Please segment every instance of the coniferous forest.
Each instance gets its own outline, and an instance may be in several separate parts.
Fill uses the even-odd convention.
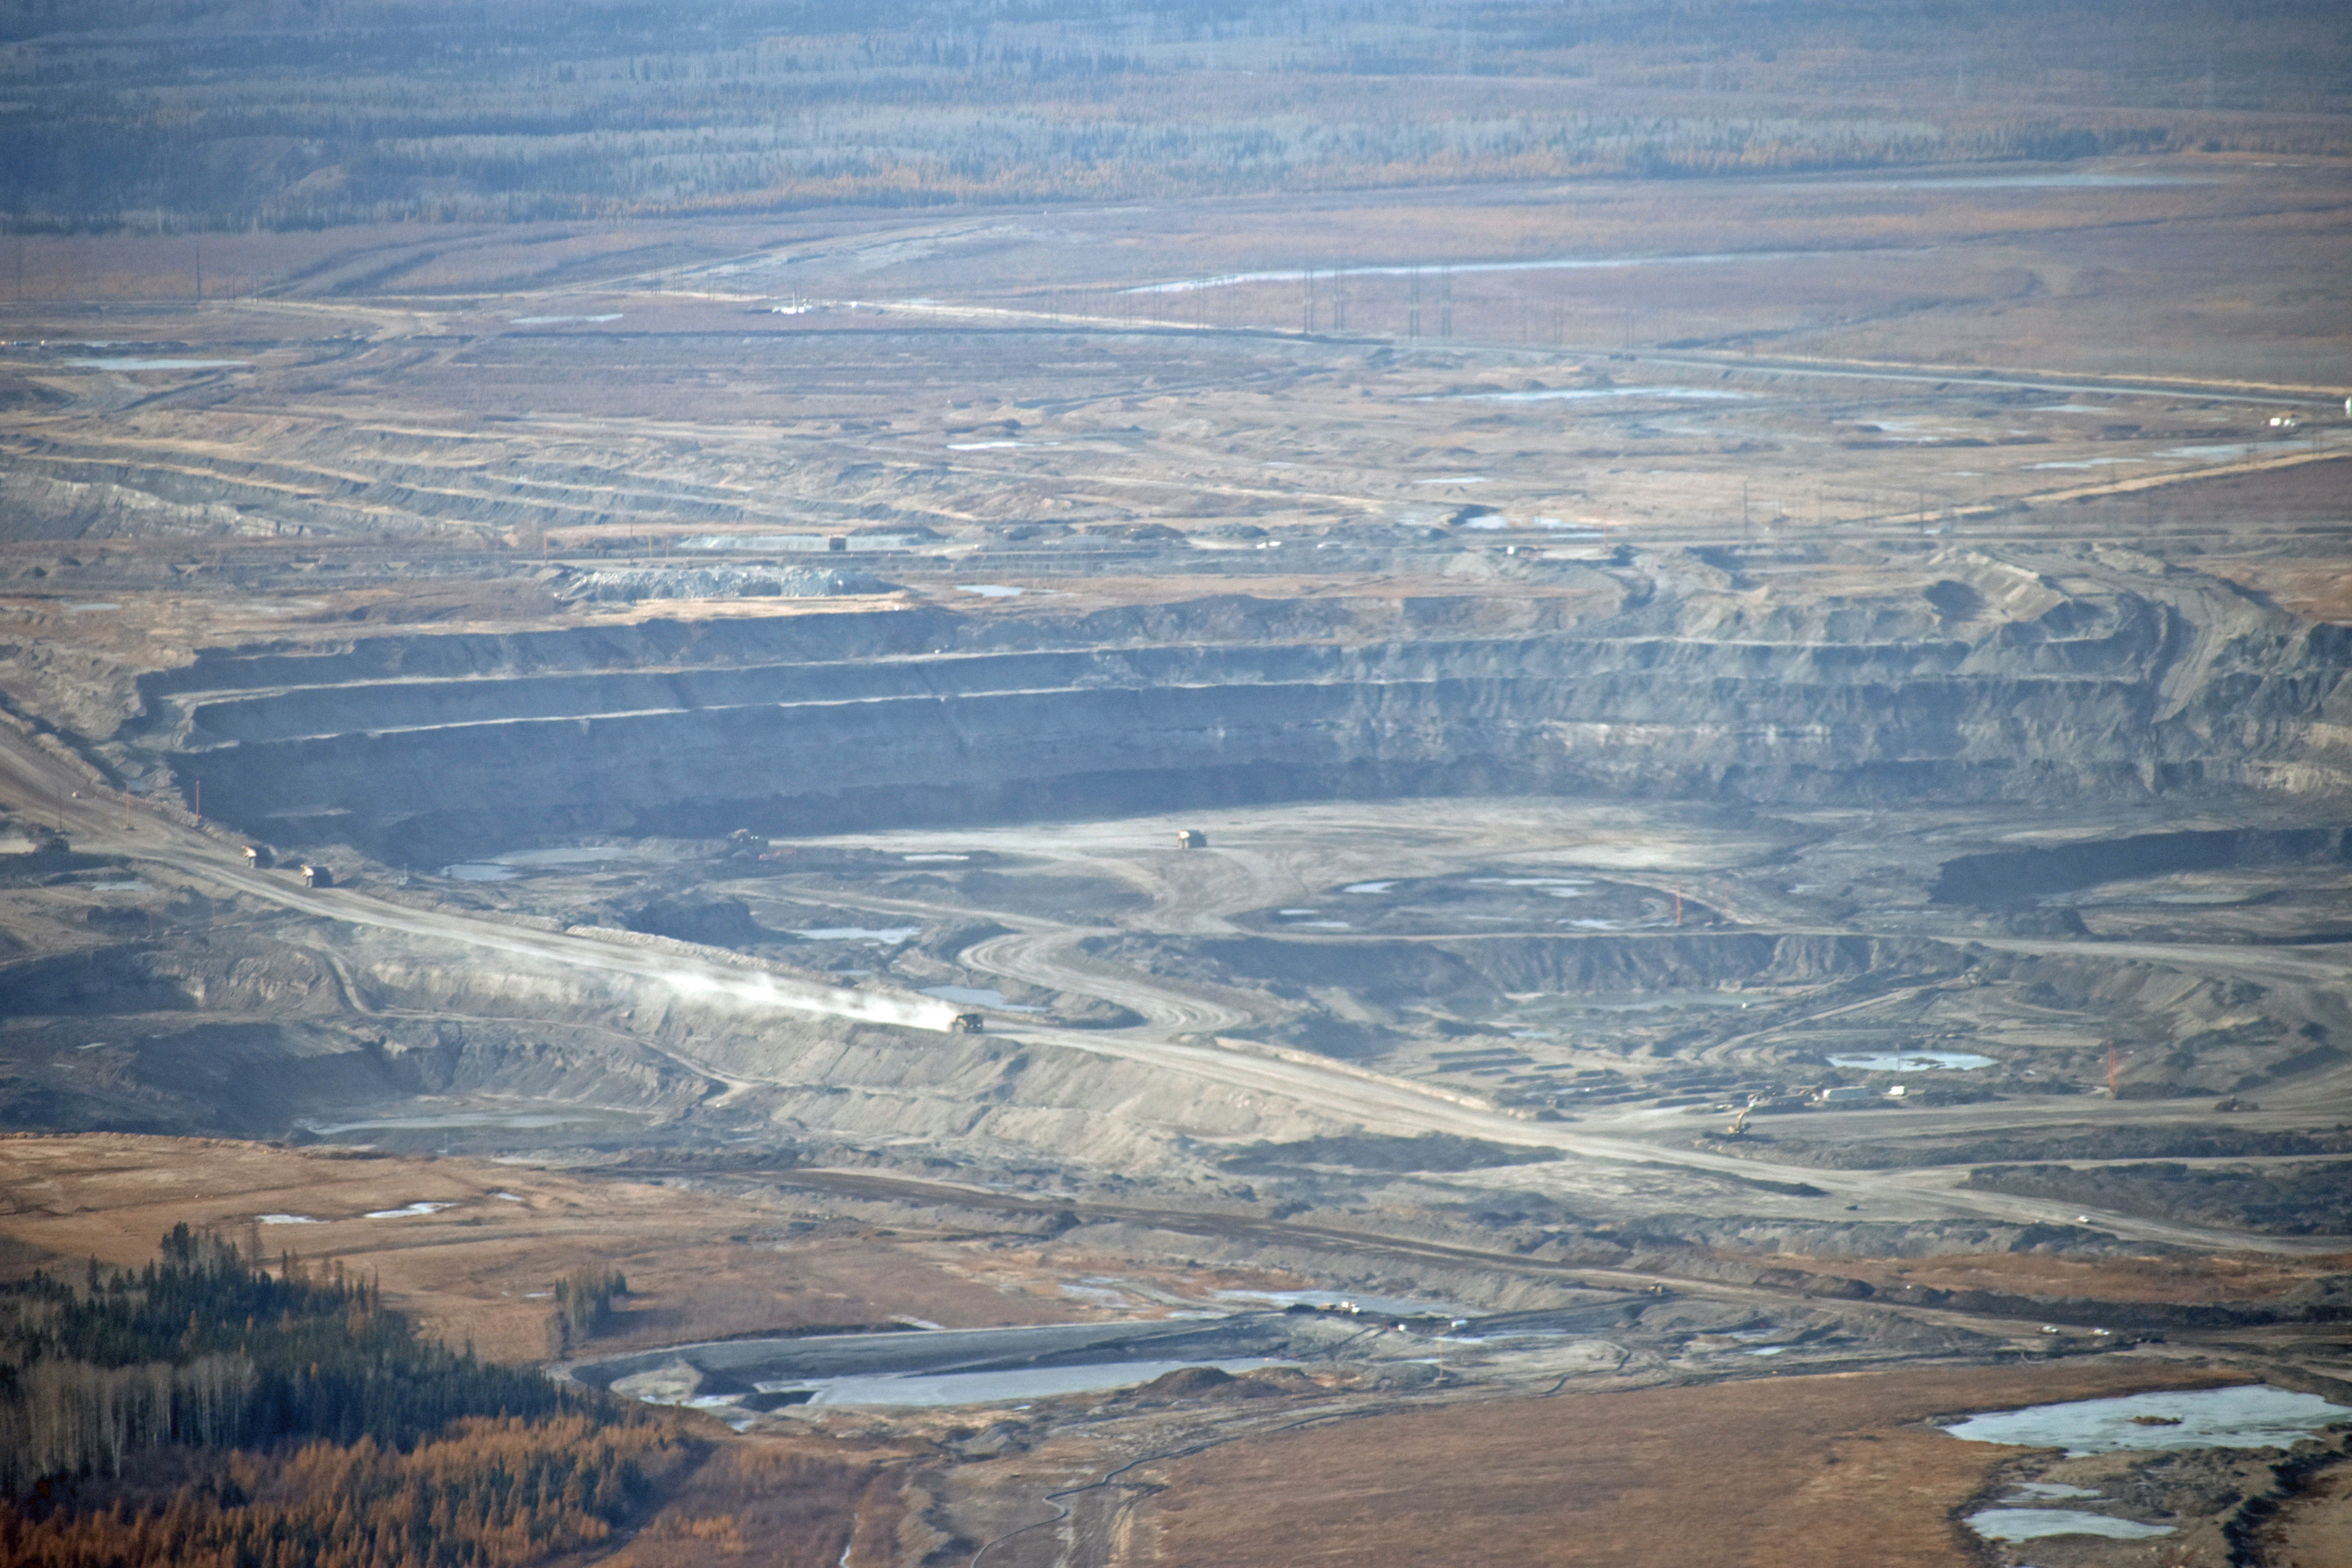
[[[2344,8],[2308,0],[2200,0],[2153,8],[2126,0],[1303,0],[1276,7],[1204,0],[1147,7],[1108,0],[0,0],[0,206],[18,231],[311,228],[341,224],[709,217],[834,205],[1083,201],[1592,177],[1748,174],[2202,149],[2305,155],[2338,152],[2352,36]]]
[[[290,1256],[264,1269],[226,1240],[180,1226],[163,1239],[159,1259],[135,1270],[91,1263],[79,1281],[41,1275],[0,1288],[0,1561],[47,1565],[201,1563],[251,1568],[294,1563],[393,1568],[437,1564],[508,1568],[593,1545],[646,1504],[658,1482],[691,1456],[691,1446],[662,1419],[522,1370],[490,1364],[420,1339],[370,1283],[332,1269],[316,1277]]]

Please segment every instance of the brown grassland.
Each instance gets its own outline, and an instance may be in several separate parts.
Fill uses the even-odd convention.
[[[1135,1562],[1362,1568],[1396,1561],[1400,1542],[1441,1549],[1447,1563],[1600,1568],[1970,1568],[1983,1561],[1952,1518],[2018,1450],[1958,1441],[1927,1424],[1937,1414],[2237,1380],[2173,1368],[2101,1366],[1975,1368],[1780,1379],[1448,1407],[1371,1417],[1231,1446],[1146,1468],[1139,1478],[1163,1488],[1140,1510]]]

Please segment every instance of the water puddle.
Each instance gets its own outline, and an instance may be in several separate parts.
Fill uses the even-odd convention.
[[[914,853],[902,856],[903,860],[908,863],[936,863],[966,862],[971,858],[967,854],[940,852],[937,853]]]
[[[2111,413],[2109,409],[2096,405],[2084,405],[2069,402],[2046,405],[2036,405],[2032,411],[2071,414]]]
[[[1909,254],[1892,250],[1852,249],[1830,252],[1783,251],[1723,252],[1634,257],[1562,258],[1421,266],[1390,264],[1310,269],[1286,269],[1233,273],[1129,287],[1122,292],[1132,294],[1171,294],[1257,283],[1302,281],[1312,278],[1437,276],[1530,271],[1609,269],[1632,268],[1777,261],[1834,255],[1862,258]]]
[[[614,861],[642,857],[644,850],[633,846],[563,846],[504,852],[478,862],[457,863],[441,868],[438,875],[450,879],[473,882],[500,882],[515,880],[527,870],[605,865]]]
[[[2190,445],[2162,450],[2156,455],[2162,458],[2233,459],[2246,458],[2259,453],[2284,449],[2273,444],[2240,443]]]
[[[522,1196],[509,1192],[501,1190],[492,1192],[487,1195],[496,1200],[518,1204],[527,1204],[529,1200]]]
[[[363,1121],[330,1124],[305,1124],[307,1131],[322,1136],[356,1132],[450,1130],[479,1127],[530,1130],[594,1124],[608,1115],[630,1116],[631,1111],[598,1111],[578,1113],[535,1111],[498,1112],[494,1111],[460,1112]]]
[[[1751,400],[1759,395],[1735,390],[1650,385],[1523,390],[1513,392],[1451,394],[1415,401],[1486,401],[1512,403],[1644,397],[1692,401]]]
[[[324,1223],[312,1216],[296,1214],[278,1213],[256,1215],[256,1223],[267,1226],[297,1225],[306,1225]]]
[[[2138,458],[2104,457],[2079,460],[2053,460],[2024,465],[2028,470],[2084,470],[2099,467],[2133,464],[2146,459]]]
[[[2162,1392],[2029,1407],[1971,1416],[1944,1429],[1965,1440],[2037,1447],[2063,1447],[2070,1458],[2122,1451],[2208,1448],[2286,1448],[2332,1425],[2352,1421],[2352,1410],[2312,1394],[2285,1391],[2264,1384],[2217,1389]]]
[[[2062,1483],[2031,1482],[2021,1484],[2008,1496],[2000,1500],[2005,1504],[2021,1506],[2055,1500],[2084,1499],[2096,1498],[2103,1495],[2095,1489]]]
[[[956,584],[956,591],[986,598],[1000,599],[1020,596],[1024,591],[1022,587],[999,584]]]
[[[981,1006],[1010,1013],[1041,1014],[1049,1010],[1042,1006],[1008,1004],[999,990],[949,984],[922,988],[922,994],[970,1006]]]
[[[426,1215],[441,1212],[455,1206],[453,1203],[420,1200],[397,1208],[368,1212],[362,1216],[368,1219],[387,1219]]]
[[[1565,899],[1587,896],[1591,892],[1592,885],[1590,881],[1574,879],[1539,878],[1485,878],[1468,879],[1470,885],[1538,889],[1551,897]]]
[[[1877,180],[1841,179],[1794,183],[1783,188],[1808,190],[1843,189],[1853,190],[2042,189],[2110,188],[2190,185],[2216,182],[2194,176],[2080,173],[2053,173],[1974,176],[1901,178]]]
[[[1968,1071],[1998,1065],[1996,1058],[1963,1052],[1925,1050],[1896,1053],[1862,1053],[1833,1055],[1825,1058],[1831,1066],[1854,1070],[1876,1072],[1900,1072],[1938,1070]]]
[[[1398,884],[1393,881],[1373,881],[1352,884],[1342,887],[1339,890],[1344,893],[1357,895],[1372,895],[1384,894]]]
[[[2149,1524],[2075,1510],[2033,1509],[1992,1509],[1968,1517],[1966,1522],[1985,1540],[2019,1542],[2070,1535],[2088,1535],[2117,1540],[2144,1540],[2175,1534],[2175,1527]]]
[[[826,942],[859,942],[893,944],[908,941],[920,934],[921,926],[887,928],[862,928],[853,927],[793,930],[789,934],[809,941]]]
[[[1486,476],[1444,476],[1415,480],[1412,483],[1420,486],[1473,485],[1489,482]],[[1498,519],[1492,526],[1502,526]]]
[[[90,883],[88,888],[93,891],[135,891],[147,889],[151,885],[136,878],[129,879]]]
[[[65,608],[69,615],[118,611],[122,607],[118,602],[82,602],[68,604]]]
[[[541,315],[510,319],[509,324],[521,325],[541,325],[581,322],[591,323],[606,323],[623,319],[622,311],[591,315]]]
[[[104,356],[69,359],[64,363],[72,366],[131,372],[235,368],[250,367],[250,361],[228,359],[116,357]]]

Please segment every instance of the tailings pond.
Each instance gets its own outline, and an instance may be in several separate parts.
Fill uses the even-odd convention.
[[[1317,1341],[1349,1333],[1275,1311],[1193,1320],[841,1334],[687,1344],[574,1365],[570,1375],[583,1383],[637,1399],[746,1415],[793,1405],[944,1405],[1030,1400],[1136,1386],[1183,1367],[1208,1366],[1236,1373],[1315,1356]]]

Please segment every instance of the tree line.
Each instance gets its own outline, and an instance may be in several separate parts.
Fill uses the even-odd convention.
[[[181,1226],[163,1239],[161,1258],[136,1270],[90,1263],[79,1288],[45,1272],[0,1288],[0,1495],[24,1497],[42,1482],[88,1475],[120,1476],[139,1454],[171,1446],[218,1451],[309,1437],[404,1451],[450,1422],[469,1417],[538,1418],[570,1414],[609,1423],[615,1408],[524,1369],[490,1364],[418,1337],[403,1317],[383,1308],[380,1286],[335,1267],[317,1274],[287,1254],[275,1273],[255,1266],[231,1241]]]
[[[2129,0],[1990,0],[1969,5],[1873,0],[1486,0],[1440,7],[1402,0],[1303,0],[1281,7],[1067,0],[977,5],[952,0],[225,0],[192,29],[184,0],[1,1],[0,119],[0,214],[20,230],[313,226],[400,220],[509,221],[771,212],[816,205],[1112,199],[1454,181],[1784,173],[1924,162],[2074,157],[2141,146],[2318,154],[2352,147],[2352,14],[2319,0],[2194,0],[2152,11]]]
[[[673,1429],[649,1421],[615,1427],[575,1413],[541,1419],[470,1417],[403,1452],[363,1436],[353,1445],[311,1442],[281,1458],[237,1451],[211,1474],[140,1507],[120,1499],[110,1508],[40,1511],[0,1502],[0,1562],[28,1568],[516,1568],[596,1545],[645,1504],[689,1451]]]

